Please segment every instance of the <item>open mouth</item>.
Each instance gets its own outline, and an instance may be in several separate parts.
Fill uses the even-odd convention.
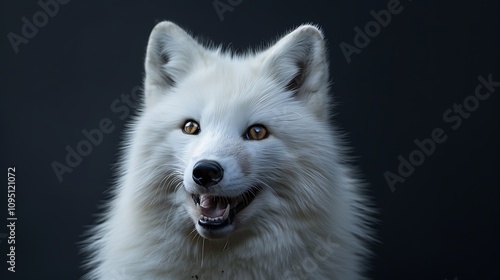
[[[260,190],[259,188],[255,187],[236,197],[227,197],[204,194],[192,194],[192,198],[196,206],[197,211],[200,216],[198,224],[203,227],[210,230],[215,230],[226,226],[232,224],[236,215],[248,206],[254,199]]]

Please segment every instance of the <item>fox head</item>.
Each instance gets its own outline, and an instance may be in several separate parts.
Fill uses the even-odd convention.
[[[177,221],[178,226],[190,234],[194,228],[203,237],[209,239],[225,238],[237,231],[242,236],[265,232],[266,228],[279,226],[291,230],[280,219],[298,219],[327,212],[335,191],[326,186],[332,183],[331,160],[339,151],[334,150],[330,120],[329,71],[322,32],[315,26],[303,25],[289,33],[267,48],[260,51],[239,55],[204,46],[178,26],[170,22],[161,22],[152,31],[148,44],[145,65],[145,93],[143,110],[131,145],[135,147],[131,155],[139,165],[134,172],[143,174],[139,197],[148,203],[165,203],[166,211],[178,210],[173,214],[169,214],[167,223]]]

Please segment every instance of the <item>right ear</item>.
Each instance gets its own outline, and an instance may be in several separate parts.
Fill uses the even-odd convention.
[[[194,62],[200,59],[204,49],[196,40],[181,28],[172,22],[164,21],[157,24],[151,32],[148,43],[145,64],[145,78],[144,85],[146,107],[155,104],[160,96],[169,90],[187,74],[192,69]]]

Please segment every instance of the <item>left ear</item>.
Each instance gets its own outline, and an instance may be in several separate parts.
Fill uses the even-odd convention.
[[[326,55],[324,38],[322,32],[316,27],[312,25],[302,25],[282,38],[267,50],[262,53],[264,57],[264,64],[271,70],[271,74],[285,90],[292,91],[296,97],[309,99],[313,93],[320,91],[327,92],[329,76],[328,63]]]
[[[160,96],[167,94],[175,85],[181,81],[196,67],[195,64],[202,59],[206,52],[203,46],[197,42],[194,38],[181,28],[172,22],[165,21],[157,24],[154,28],[149,38],[146,55],[145,66],[145,102],[148,107],[155,104]]]

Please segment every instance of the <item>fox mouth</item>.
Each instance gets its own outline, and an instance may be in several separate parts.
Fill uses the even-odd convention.
[[[228,197],[203,194],[192,194],[192,198],[196,207],[196,210],[199,215],[198,224],[204,228],[210,230],[216,230],[232,224],[237,214],[247,207],[255,199],[261,188],[255,187],[235,197]]]

